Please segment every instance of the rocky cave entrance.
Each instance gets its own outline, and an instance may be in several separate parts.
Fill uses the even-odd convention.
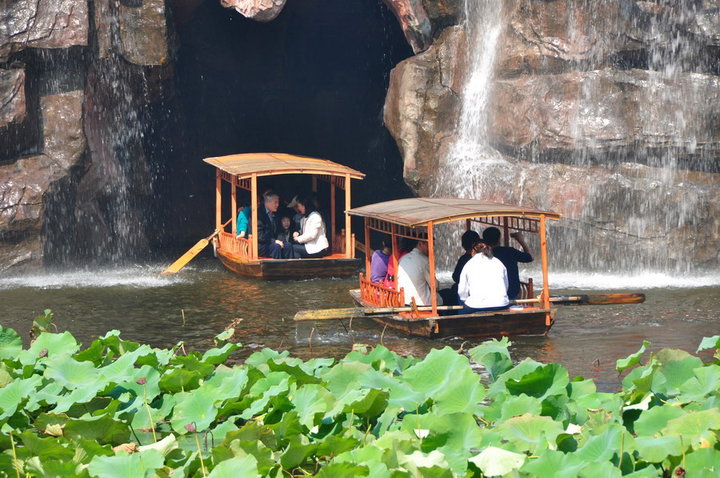
[[[294,0],[270,23],[258,23],[220,6],[218,1],[206,1],[198,7],[191,21],[178,27],[179,46],[176,70],[175,107],[156,112],[155,140],[149,140],[158,173],[155,186],[165,245],[183,247],[212,231],[214,203],[214,170],[203,162],[201,158],[244,152],[265,151],[294,153],[328,159],[353,167],[368,175],[353,188],[353,202],[359,204],[408,196],[409,190],[402,179],[402,160],[394,141],[383,124],[382,113],[390,70],[400,61],[412,55],[397,20],[381,1],[351,0]],[[169,134],[173,136],[173,144],[167,144]]]

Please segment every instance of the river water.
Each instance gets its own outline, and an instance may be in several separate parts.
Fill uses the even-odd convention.
[[[69,271],[0,278],[0,325],[16,329],[27,342],[32,320],[45,309],[53,309],[57,329],[71,331],[84,345],[113,329],[120,330],[123,338],[160,347],[170,347],[182,341],[186,349],[204,350],[213,346],[212,338],[238,319],[235,338],[243,345],[239,359],[263,347],[289,350],[292,355],[305,359],[318,356],[341,358],[356,344],[383,345],[403,355],[424,356],[433,348],[447,346],[466,349],[476,344],[458,338],[431,340],[405,337],[365,319],[351,321],[295,324],[292,319],[297,310],[353,306],[347,290],[358,287],[353,279],[264,282],[239,277],[227,272],[212,258],[198,258],[174,277],[159,277],[164,264],[128,266],[120,268]],[[512,338],[511,354],[516,361],[529,357],[542,362],[558,362],[568,368],[571,376],[593,378],[601,390],[610,391],[618,388],[620,379],[614,369],[615,361],[637,351],[644,339],[651,342],[651,352],[663,348],[679,348],[694,353],[703,337],[720,334],[720,274],[680,278],[657,274],[619,276],[551,273],[550,282],[552,294],[633,291],[646,293],[646,303],[635,305],[592,306],[559,306],[554,326],[547,337]],[[521,271],[521,276],[540,277],[535,271]]]

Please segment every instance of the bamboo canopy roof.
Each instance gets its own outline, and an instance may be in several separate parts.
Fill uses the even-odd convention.
[[[238,176],[239,179],[248,178],[253,175],[262,176],[282,174],[314,174],[336,176],[344,176],[348,175],[353,179],[363,179],[365,174],[343,165],[327,160],[281,153],[244,153],[203,159],[203,161],[229,174]]]
[[[472,199],[448,198],[409,198],[378,203],[351,209],[347,212],[351,215],[369,218],[373,218],[390,223],[411,227],[424,226],[431,222],[437,224],[480,217],[503,216],[534,218],[544,217],[550,219],[560,219],[560,214],[550,211],[538,210],[526,207],[506,205],[492,202]]]

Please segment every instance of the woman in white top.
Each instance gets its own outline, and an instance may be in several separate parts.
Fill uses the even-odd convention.
[[[325,225],[319,212],[314,207],[310,198],[306,196],[299,196],[293,202],[297,203],[288,207],[295,207],[298,212],[303,215],[300,232],[295,231],[293,234],[294,241],[296,242],[293,246],[295,257],[304,258],[315,258],[324,257],[329,254],[329,243],[326,234]]]
[[[492,249],[482,242],[477,242],[473,248],[474,254],[462,269],[458,286],[458,295],[465,308],[460,313],[465,314],[476,312],[503,310],[509,308],[509,300],[507,295],[508,279],[506,268],[501,261],[492,255]]]

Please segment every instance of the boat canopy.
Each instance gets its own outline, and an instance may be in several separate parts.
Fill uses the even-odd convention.
[[[350,215],[376,219],[388,223],[411,227],[426,226],[430,223],[437,224],[481,217],[514,217],[560,219],[560,214],[550,211],[545,211],[519,206],[513,206],[497,203],[472,199],[448,198],[409,198],[378,203],[351,209],[347,211]]]
[[[230,175],[235,176],[239,179],[248,178],[252,176],[264,176],[286,174],[306,174],[339,176],[343,177],[348,176],[353,179],[363,179],[365,174],[343,165],[327,160],[283,153],[243,153],[217,157],[205,158],[203,161]]]

